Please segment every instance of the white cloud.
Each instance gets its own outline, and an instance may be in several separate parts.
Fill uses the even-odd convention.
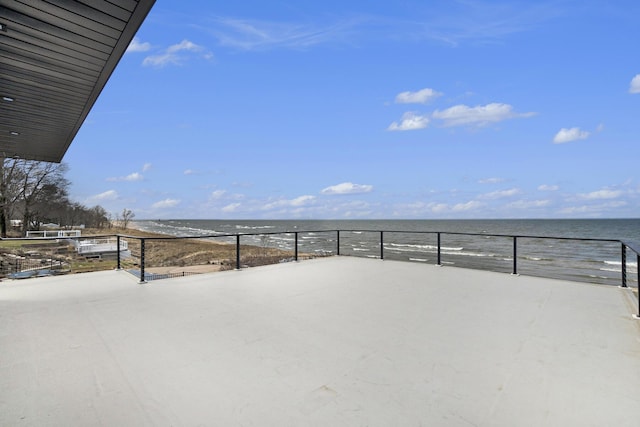
[[[453,212],[458,212],[467,211],[479,208],[483,205],[481,203],[477,201],[470,201],[465,203],[460,203],[453,206],[452,209]]]
[[[150,43],[146,42],[141,42],[139,38],[135,36],[127,48],[125,53],[136,52],[144,52],[150,50],[151,46]]]
[[[559,209],[559,213],[565,215],[584,215],[586,214],[599,216],[603,213],[605,213],[613,209],[619,209],[628,205],[627,201],[611,201],[606,203],[595,205],[590,205],[574,206],[566,207],[560,210]]]
[[[557,191],[559,188],[559,186],[555,185],[548,185],[544,184],[539,186],[538,187],[537,189],[541,191]]]
[[[559,16],[560,11],[553,2],[516,2],[466,1],[447,2],[447,10],[440,14],[435,11],[428,21],[422,22],[424,35],[451,46],[457,46],[462,43],[484,44],[488,43],[492,44],[510,35],[529,31],[540,26],[541,23]]]
[[[577,127],[569,128],[563,128],[554,136],[553,142],[557,144],[570,142],[578,140],[586,139],[591,133],[584,131]]]
[[[594,200],[608,199],[612,199],[620,197],[624,193],[620,190],[616,190],[602,189],[594,192],[578,194],[581,199]]]
[[[499,103],[491,103],[483,106],[470,107],[466,105],[457,105],[441,111],[437,110],[433,112],[432,117],[443,121],[445,126],[463,126],[467,125],[484,126],[491,123],[495,123],[509,119],[530,117],[536,114],[532,112],[524,113],[515,113],[511,105]]]
[[[185,175],[192,175],[196,173],[194,170],[190,169],[186,169],[183,173]]]
[[[234,212],[242,205],[239,203],[234,203],[227,205],[221,209],[223,212],[228,213]]]
[[[143,175],[139,173],[135,172],[130,174],[125,177],[124,178],[125,181],[138,181],[143,179]]]
[[[483,194],[477,197],[480,199],[484,199],[488,200],[493,199],[497,199],[511,197],[520,194],[522,190],[515,188],[511,188],[513,189],[495,191],[493,192]]]
[[[357,23],[356,21],[344,21],[331,23],[324,25],[317,25],[309,23],[301,23],[279,22],[252,20],[244,20],[229,18],[221,18],[215,21],[216,28],[204,28],[216,37],[221,45],[244,50],[264,50],[277,48],[304,49],[317,45],[334,42],[352,42],[353,29]]]
[[[450,214],[456,214],[475,211],[485,206],[485,203],[477,200],[472,200],[467,202],[462,202],[451,205],[446,203],[436,202],[431,202],[427,203],[423,202],[417,202],[397,205],[393,214],[400,217],[405,217],[408,215],[424,218],[426,215],[433,214],[439,217]]]
[[[393,131],[404,131],[422,129],[427,127],[429,123],[429,118],[426,116],[420,115],[413,112],[408,112],[402,115],[402,119],[400,123],[394,121],[386,130]]]
[[[302,206],[314,201],[315,200],[315,196],[308,195],[304,195],[299,197],[298,197],[290,201],[291,206]]]
[[[151,169],[152,168],[152,164],[150,163],[145,163],[143,166],[142,171],[145,172]]]
[[[528,209],[546,207],[550,205],[551,201],[549,200],[520,200],[507,204],[506,208],[524,209]]]
[[[430,88],[425,88],[418,91],[414,92],[405,91],[398,94],[395,99],[395,103],[414,103],[425,104],[434,99],[442,95],[442,93],[437,92]]]
[[[491,2],[459,1],[446,3],[448,7],[441,11],[431,8],[429,15],[410,20],[394,18],[390,16],[354,15],[345,19],[321,22],[313,21],[292,22],[243,19],[222,16],[210,21],[202,30],[210,33],[219,40],[221,45],[244,50],[262,50],[284,48],[300,50],[327,43],[339,43],[351,46],[375,40],[405,40],[413,42],[427,38],[455,46],[463,42],[478,43],[493,43],[511,34],[526,31],[557,15],[557,8],[535,2],[531,5],[525,2],[518,2],[514,5],[502,4],[492,5]]]
[[[118,193],[114,190],[109,190],[102,193],[92,196],[87,199],[90,203],[93,203],[103,201],[116,200],[118,197]]]
[[[269,210],[277,208],[286,207],[299,207],[308,205],[315,201],[316,197],[309,195],[305,195],[292,199],[283,199],[277,200],[266,204],[261,208],[264,210]]]
[[[356,184],[349,182],[345,182],[343,183],[324,188],[320,194],[329,195],[355,194],[366,193],[370,192],[374,189],[372,185],[366,185]]]
[[[147,66],[162,67],[169,65],[181,65],[187,58],[186,53],[197,53],[206,59],[211,59],[211,53],[206,51],[205,48],[185,39],[181,42],[170,46],[161,53],[160,54],[147,56],[143,61],[143,65]]]
[[[631,81],[629,89],[629,93],[633,94],[637,94],[640,93],[640,74],[636,74]]]
[[[224,190],[217,190],[212,192],[210,198],[214,200],[220,199],[222,197],[226,194],[226,191]]]
[[[180,203],[180,200],[173,199],[167,198],[167,199],[160,201],[157,202],[152,205],[152,208],[157,209],[161,209],[174,207]]]
[[[504,182],[504,179],[500,178],[492,177],[494,178],[488,178],[479,180],[478,182],[481,184],[495,184],[499,183]]]
[[[441,203],[436,203],[431,206],[431,211],[434,213],[442,213],[446,212],[449,208],[447,204]]]
[[[107,181],[113,182],[126,181],[130,182],[143,180],[144,179],[143,175],[137,172],[135,172],[123,177],[113,177],[107,178]]]

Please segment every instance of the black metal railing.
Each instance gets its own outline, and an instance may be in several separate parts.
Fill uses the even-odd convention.
[[[405,236],[412,236],[410,241],[419,242],[415,236],[428,237],[433,244],[430,254],[434,256],[433,263],[437,265],[451,265],[518,274],[611,284],[615,281],[623,288],[629,287],[629,281],[640,282],[640,245],[615,239],[604,239],[475,233],[430,231],[376,230],[317,230],[309,231],[221,234],[193,237],[150,237],[118,236],[140,240],[139,268],[141,282],[145,281],[145,260],[148,243],[162,240],[183,241],[187,239],[224,239],[234,247],[234,269],[241,269],[245,266],[243,252],[256,245],[258,238],[288,235],[290,245],[284,249],[282,261],[298,261],[302,252],[309,252],[309,243],[300,244],[303,236],[316,235],[313,245],[319,245],[322,255],[341,255],[364,256],[381,259],[404,259],[396,254],[398,243],[409,239]],[[620,271],[616,280],[617,269],[609,270],[607,276],[586,275],[582,266],[573,267],[575,273],[566,273],[573,268],[568,265],[583,256],[585,264],[604,261],[590,259],[588,254],[582,256],[580,252],[594,252],[591,258],[605,255],[612,258],[619,257]],[[460,248],[446,247],[450,240],[460,243],[462,237],[474,239],[479,252],[486,246],[495,252],[490,255],[461,253]],[[634,280],[629,274],[628,252],[635,253],[637,276]],[[554,253],[554,257],[564,255],[568,260],[555,260],[555,265],[544,258],[550,251],[549,246]],[[480,259],[466,265],[460,260],[466,257]],[[243,240],[251,240],[251,244],[243,245]],[[547,274],[544,269],[555,270]],[[587,250],[580,248],[582,244],[586,245]],[[418,259],[423,262],[429,259]],[[640,308],[640,295],[638,302]]]
[[[394,250],[387,245],[394,245],[393,240],[387,240],[386,236],[395,235],[430,235],[435,236],[434,251],[435,257],[434,264],[441,265],[446,263],[445,255],[455,259],[456,253],[446,253],[446,243],[443,237],[454,236],[474,237],[484,239],[501,239],[508,242],[497,245],[493,240],[493,246],[501,246],[502,252],[509,248],[503,255],[502,261],[509,261],[509,269],[502,268],[497,270],[519,275],[522,264],[527,262],[526,248],[532,251],[531,247],[540,246],[539,242],[527,246],[527,240],[565,242],[571,242],[575,247],[575,243],[588,243],[621,247],[621,285],[626,287],[627,277],[627,267],[626,256],[627,250],[632,250],[638,257],[638,245],[614,239],[604,239],[519,235],[510,235],[479,233],[412,231],[348,230],[320,230],[313,231],[221,234],[200,236],[160,237],[143,237],[118,235],[118,239],[126,237],[140,242],[140,267],[145,268],[146,247],[148,242],[167,241],[181,241],[199,239],[218,240],[222,239],[234,244],[235,269],[240,269],[242,265],[242,253],[244,249],[241,239],[254,238],[254,242],[245,248],[256,247],[255,237],[283,235],[293,236],[291,240],[291,246],[287,249],[290,253],[289,259],[298,261],[299,256],[301,235],[318,234],[334,234],[335,238],[318,239],[322,254],[349,255],[357,255],[357,249],[370,252],[365,256],[386,259],[388,253]],[[351,251],[345,249],[345,245],[349,245],[346,233],[370,233],[378,236],[375,240],[370,238],[364,243],[370,246],[367,250],[351,246]],[[483,246],[489,246],[486,240],[477,245],[481,251]],[[477,253],[477,257],[484,257],[482,253]],[[487,264],[487,260],[483,258],[482,263]]]
[[[133,260],[126,261],[117,256],[117,268],[127,270],[140,277],[142,281],[154,280],[157,274],[150,275],[147,271],[151,263],[154,268],[158,268],[158,262],[149,261],[150,253],[161,251],[173,252],[173,250],[167,250],[168,244],[192,241],[222,241],[226,244],[218,252],[216,260],[221,269],[233,268],[237,269],[280,262],[297,261],[302,257],[307,258],[321,256],[332,255],[336,253],[325,249],[309,254],[300,254],[300,234],[319,233],[332,234],[336,231],[319,231],[317,232],[274,232],[252,233],[222,234],[196,236],[158,237],[142,237],[127,235],[117,235],[118,245],[121,239],[125,238],[136,243],[128,245],[132,250]],[[287,246],[265,243],[264,237],[288,236],[290,241]],[[252,240],[246,244],[243,240]],[[332,239],[325,239],[326,243]]]
[[[187,258],[199,249],[189,247],[190,242],[206,240],[223,244],[216,256],[220,269],[237,269],[277,262],[298,261],[303,253],[304,258],[331,255],[362,256],[381,259],[404,260],[486,270],[606,284],[617,284],[623,288],[629,287],[629,282],[640,282],[640,243],[613,239],[605,239],[459,232],[351,229],[347,230],[327,230],[218,234],[199,236],[170,236],[144,237],[120,234],[89,237],[114,239],[114,248],[126,247],[130,257],[123,259],[122,250],[115,251],[116,268],[128,270],[143,282],[165,278],[195,274],[186,270],[177,272],[159,272],[145,270],[158,267],[155,255],[168,251],[169,245],[178,246]],[[635,257],[636,278],[630,273],[629,254]],[[38,266],[16,267],[12,271],[19,272]],[[608,262],[613,268],[602,268],[602,262]],[[583,274],[582,269],[593,272]],[[640,294],[638,300],[640,317]]]

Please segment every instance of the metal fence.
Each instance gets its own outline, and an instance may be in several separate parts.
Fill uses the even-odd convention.
[[[638,281],[632,274],[634,269],[637,274],[637,260],[628,262],[627,252],[638,257],[638,246],[632,243],[611,239],[598,239],[476,233],[384,231],[374,230],[322,230],[316,231],[222,234],[193,237],[151,237],[117,236],[135,241],[131,245],[134,263],[141,270],[153,265],[149,260],[149,253],[166,250],[171,244],[186,247],[189,242],[204,240],[223,242],[226,253],[218,257],[227,269],[277,262],[298,261],[302,253],[305,258],[330,255],[347,255],[430,263],[438,265],[449,265],[516,274],[521,274],[626,286],[628,281]],[[276,252],[259,252],[266,248],[277,250]]]
[[[50,259],[36,260],[18,256],[4,259],[0,262],[0,274],[12,279],[36,277],[41,277],[51,275],[61,274],[65,272],[66,265],[62,260]]]
[[[2,257],[1,273],[6,276],[22,273],[31,277],[39,271],[53,273],[58,271],[77,272],[112,268],[123,269],[137,276],[141,282],[221,270],[236,269],[332,255],[353,256],[427,263],[442,266],[451,266],[620,286],[625,288],[640,281],[640,244],[623,240],[500,234],[389,230],[330,230],[221,234],[200,236],[158,237],[143,237],[119,234],[87,237],[80,246],[110,242],[109,251],[100,254],[99,259],[84,264],[60,259],[56,254],[79,246],[78,242],[56,239],[57,245],[49,245],[50,255],[41,255],[40,259],[32,260],[27,256]],[[40,245],[38,250],[43,253],[42,237],[28,246]]]

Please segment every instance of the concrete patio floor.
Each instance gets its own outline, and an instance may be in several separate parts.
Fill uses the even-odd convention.
[[[435,426],[640,426],[640,321],[631,316],[638,311],[634,294],[628,289],[421,264],[346,257],[329,258],[141,283],[123,270],[0,282],[0,426]]]

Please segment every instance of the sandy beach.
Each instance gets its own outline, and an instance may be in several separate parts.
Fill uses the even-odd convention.
[[[148,238],[145,242],[145,272],[160,274],[205,273],[231,269],[235,268],[236,258],[236,245],[207,238],[177,238],[173,236],[145,231],[135,228],[135,222],[131,222],[126,229],[120,228],[114,228],[107,230],[87,230],[82,235],[101,235],[117,233],[126,236],[132,236],[127,241],[132,254],[132,262],[136,264],[140,254],[140,237]],[[253,266],[277,263],[293,257],[293,252],[265,246],[241,245],[241,265]],[[309,258],[305,254],[300,257]]]

